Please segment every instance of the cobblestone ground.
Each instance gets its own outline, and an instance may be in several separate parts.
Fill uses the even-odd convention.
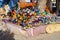
[[[24,31],[25,35],[23,35],[21,34],[22,30],[20,30],[20,28],[18,28],[18,26],[16,27],[17,26],[10,23],[7,23],[7,27],[8,27],[8,29],[10,29],[12,33],[12,32],[16,35],[14,35],[15,40],[60,40],[60,32],[57,32],[52,34],[41,34],[37,36],[34,36],[34,37],[29,37],[26,34],[28,33],[26,33]],[[26,36],[25,36],[26,35]]]

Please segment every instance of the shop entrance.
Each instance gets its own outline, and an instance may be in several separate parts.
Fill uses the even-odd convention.
[[[60,0],[57,0],[57,13],[59,17],[60,15]]]

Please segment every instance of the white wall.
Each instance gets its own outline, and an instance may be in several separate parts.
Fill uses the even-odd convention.
[[[30,2],[30,0],[26,0],[26,2]]]
[[[20,2],[30,2],[30,0],[20,0]]]

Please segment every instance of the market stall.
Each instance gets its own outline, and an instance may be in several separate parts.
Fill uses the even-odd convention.
[[[12,9],[8,12],[4,11],[9,14],[7,14],[7,15],[9,19],[8,18],[8,22],[12,22],[12,24],[14,24],[18,25],[18,28],[20,25],[21,29],[23,30],[27,33],[28,33],[29,36],[33,36],[38,35],[41,33],[47,33],[45,32],[49,33],[53,33],[57,31],[60,31],[59,28],[60,30],[60,25],[59,27],[60,24],[57,24],[56,19],[57,21],[56,17],[57,17],[55,13],[52,14],[49,9],[47,5],[46,4],[46,0],[42,1],[39,1],[38,5],[35,4],[37,3],[27,2],[19,2],[21,3],[17,2],[15,6],[11,7],[14,9],[12,11]],[[2,19],[4,18],[3,16]],[[5,7],[6,7],[6,6],[5,5]],[[5,9],[6,11],[6,8]],[[16,9],[17,9],[17,10],[16,11]],[[19,9],[19,10],[18,11],[18,9]],[[22,31],[22,32],[23,32],[24,31]]]

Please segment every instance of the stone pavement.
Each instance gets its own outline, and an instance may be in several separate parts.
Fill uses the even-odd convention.
[[[8,22],[7,24],[6,22],[6,26],[8,27],[4,27],[0,26],[0,29],[2,29],[6,28],[7,30],[7,28],[11,30],[10,31],[14,33],[14,36],[15,40],[60,40],[60,32],[52,33],[53,34],[48,34],[44,33],[46,34],[42,34],[32,37],[28,37],[26,32],[22,30],[17,26],[13,24]],[[23,36],[23,34],[24,34],[24,35]]]
[[[26,36],[21,34],[21,31],[20,28],[18,28],[19,27],[10,23],[7,23],[8,28],[13,32],[14,32],[15,35],[14,35],[15,40],[60,40],[60,32],[57,32],[52,34],[41,34],[37,36],[34,36],[34,37],[29,37],[27,35]],[[28,34],[26,33],[26,34]],[[24,32],[25,33],[25,32]]]

